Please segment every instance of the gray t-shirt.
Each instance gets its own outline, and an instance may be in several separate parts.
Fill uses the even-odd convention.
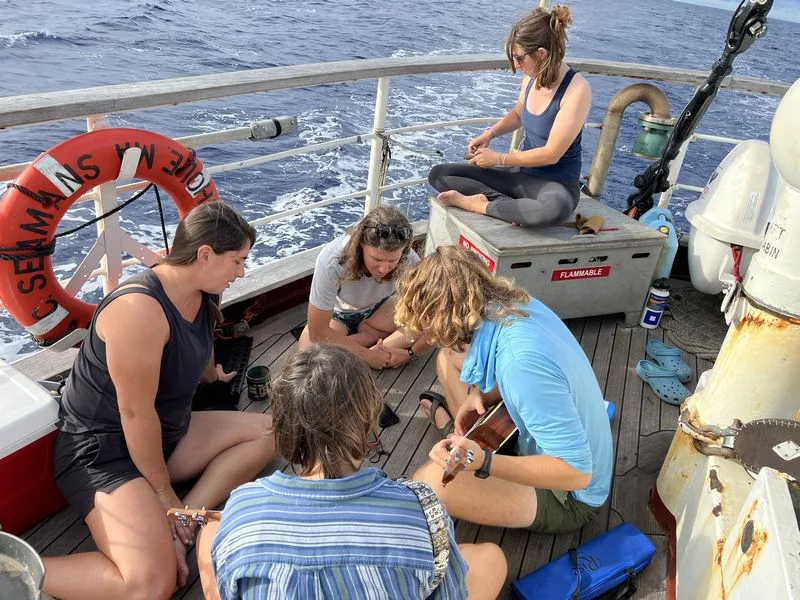
[[[362,277],[357,280],[342,280],[345,266],[339,264],[340,256],[349,238],[349,234],[344,234],[327,244],[318,255],[313,276],[309,301],[315,307],[321,310],[361,311],[369,308],[378,302],[392,295],[395,290],[394,280],[377,282],[373,277]],[[421,258],[411,249],[406,260],[409,265],[418,263]]]

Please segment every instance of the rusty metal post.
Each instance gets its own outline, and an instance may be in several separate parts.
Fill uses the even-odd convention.
[[[800,108],[800,83],[798,79],[782,100],[773,119],[770,142],[773,161],[783,180],[772,193],[777,194],[777,206],[760,251],[752,261],[741,286],[737,284],[729,293],[727,314],[731,324],[707,385],[686,400],[682,407],[694,428],[702,429],[707,425],[727,427],[736,419],[746,422],[759,418],[800,419],[800,403],[797,392],[800,387],[800,270],[797,266],[800,247],[800,121],[795,117]],[[738,515],[751,484],[751,477],[738,463],[698,453],[690,436],[678,428],[659,475],[653,497],[653,508],[667,511],[675,527],[676,555],[671,557],[679,570],[677,598],[723,598],[730,596],[723,574],[720,551],[730,531],[731,519]],[[715,492],[706,483],[713,468],[720,497],[718,504],[708,501]],[[669,524],[670,519],[658,518]]]
[[[662,90],[654,85],[646,83],[638,83],[626,87],[621,90],[610,100],[605,114],[601,132],[594,155],[587,183],[584,187],[584,192],[595,199],[601,195],[614,152],[623,113],[630,104],[640,101],[646,102],[649,106],[651,115],[661,118],[670,118],[670,108],[668,99]]]

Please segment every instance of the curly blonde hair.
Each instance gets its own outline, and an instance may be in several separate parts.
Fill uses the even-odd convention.
[[[393,207],[380,204],[355,225],[350,233],[350,237],[340,256],[339,264],[345,266],[342,278],[346,280],[358,280],[364,276],[369,275],[364,262],[363,245],[374,247],[384,251],[403,250],[399,263],[390,273],[381,279],[389,282],[405,265],[413,240],[413,230],[407,218],[400,211]],[[385,237],[380,236],[378,226],[386,226],[394,232]],[[399,231],[408,232],[406,239],[401,239]]]
[[[562,5],[558,5],[549,10],[540,7],[533,10],[514,24],[506,40],[505,50],[512,72],[516,72],[513,56],[513,49],[515,45],[520,47],[528,54],[535,57],[538,49],[543,48],[547,50],[548,55],[539,66],[535,84],[536,89],[551,87],[558,77],[559,70],[566,54],[567,36],[567,28],[572,22],[571,14],[569,8]]]
[[[437,347],[461,351],[464,345],[470,342],[474,332],[485,319],[500,320],[515,316],[527,316],[526,312],[516,306],[530,302],[530,295],[507,278],[493,276],[483,262],[476,254],[460,246],[440,246],[415,266],[406,271],[396,284],[398,300],[395,310],[395,320],[400,326],[405,327],[414,335],[424,332],[428,340]]]

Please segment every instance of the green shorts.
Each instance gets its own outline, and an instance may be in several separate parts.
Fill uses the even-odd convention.
[[[389,297],[381,300],[368,308],[356,311],[341,311],[334,308],[332,319],[343,324],[347,327],[347,335],[353,335],[358,333],[360,323],[372,316]]]
[[[590,522],[599,514],[601,507],[593,507],[575,499],[572,493],[542,489],[536,489],[537,507],[535,520],[529,528],[533,532],[557,534],[578,530]]]

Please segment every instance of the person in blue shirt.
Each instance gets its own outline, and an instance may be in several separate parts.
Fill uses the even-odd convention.
[[[411,332],[424,332],[430,343],[439,348],[437,372],[445,397],[428,392],[422,395],[421,405],[443,434],[456,430],[429,452],[432,461],[413,476],[431,485],[454,517],[492,526],[529,528],[537,532],[560,533],[581,528],[596,516],[609,495],[613,461],[612,438],[603,397],[590,363],[570,331],[554,313],[508,279],[493,276],[477,255],[459,246],[440,246],[398,281],[397,322]],[[519,431],[514,456],[489,454],[464,435],[471,423],[501,399]],[[475,460],[465,468],[475,474],[461,473],[444,488],[441,484],[443,469],[454,447],[473,454]]]
[[[504,583],[507,567],[502,551],[495,544],[455,544],[451,520],[428,486],[421,484],[426,508],[411,487],[389,479],[381,469],[361,467],[370,450],[368,441],[376,429],[382,401],[368,365],[342,346],[312,345],[292,356],[274,386],[272,405],[277,450],[297,469],[299,477],[278,472],[234,490],[219,520],[204,527],[198,543],[198,557],[206,599],[327,598],[339,600],[385,598],[423,599],[496,598]],[[435,561],[431,527],[425,514],[432,511],[439,515],[433,526],[449,550]],[[435,562],[442,566],[437,577]]]
[[[516,104],[504,117],[468,143],[469,164],[449,163],[434,166],[428,175],[429,182],[439,193],[437,197],[441,203],[525,226],[547,226],[563,223],[576,208],[580,192],[582,130],[591,106],[591,92],[588,82],[562,61],[566,52],[567,28],[571,22],[570,10],[564,6],[556,6],[551,9],[537,8],[515,23],[506,41],[506,53],[512,73],[521,70],[524,75]],[[507,153],[498,152],[488,148],[493,139],[521,128],[525,134],[521,149]]]

